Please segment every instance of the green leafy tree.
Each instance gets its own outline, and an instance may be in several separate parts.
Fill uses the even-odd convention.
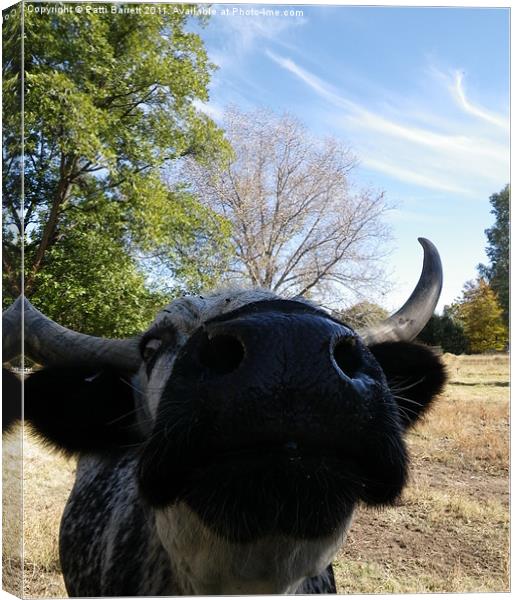
[[[59,316],[58,321],[63,322],[72,329],[95,335],[115,337],[126,337],[142,331],[150,322],[158,308],[167,303],[167,297],[163,294],[149,292],[144,276],[136,270],[123,245],[118,242],[115,236],[108,236],[102,223],[80,216],[73,220],[66,235],[61,243],[52,245],[48,252],[48,266],[38,273],[38,287],[32,300],[45,314]],[[115,229],[111,223],[110,230]]]
[[[459,320],[455,319],[449,311],[449,307],[445,307],[441,320],[440,326],[441,346],[444,352],[456,354],[462,354],[466,352],[468,347],[468,342],[465,333],[463,324]]]
[[[503,312],[496,295],[489,285],[482,277],[476,281],[466,283],[463,291],[462,298],[450,308],[455,318],[459,319],[463,325],[465,335],[468,342],[468,352],[476,354],[488,351],[502,351],[506,349],[508,341],[508,332],[503,320]]]
[[[144,319],[159,297],[149,293],[141,272],[150,268],[152,284],[165,292],[196,288],[216,280],[230,251],[227,223],[184,191],[179,182],[165,183],[163,169],[187,157],[200,161],[222,155],[229,150],[222,133],[209,118],[195,109],[195,100],[207,101],[211,65],[199,34],[189,32],[187,11],[194,6],[186,4],[161,14],[137,14],[112,13],[113,4],[94,4],[95,11],[55,12],[67,4],[38,5],[38,13],[30,3],[25,6],[24,65],[20,63],[15,40],[15,20],[9,20],[4,28],[4,77],[10,91],[20,90],[22,68],[24,72],[24,171],[20,162],[19,97],[4,95],[4,242],[4,295],[6,304],[20,293],[20,239],[25,245],[25,293],[34,303],[65,324],[100,333],[89,318],[115,298],[129,293],[127,311],[136,321]],[[112,333],[128,330],[122,310],[111,309],[114,315],[111,326]],[[24,182],[24,211],[20,205],[20,181]],[[48,15],[40,11],[46,6],[54,8]],[[111,259],[102,267],[101,256]],[[86,320],[77,322],[81,312]]]
[[[20,13],[21,5],[3,11],[2,46],[3,52],[2,75],[2,118],[3,122],[2,133],[2,197],[3,203],[2,242],[2,264],[3,298],[4,306],[9,305],[22,287],[22,239],[21,234],[23,217],[21,213],[22,183],[22,159],[21,142],[23,138],[22,123],[22,109],[21,68],[21,36],[22,30]]]
[[[467,340],[464,333],[464,328],[461,322],[450,314],[449,307],[445,307],[443,315],[434,314],[430,319],[418,336],[418,341],[431,346],[440,346],[444,352],[459,354],[466,352],[467,348]]]
[[[492,208],[491,212],[495,217],[495,224],[490,228],[485,230],[488,242],[486,252],[490,260],[490,265],[479,265],[479,271],[481,276],[487,279],[491,287],[497,295],[503,314],[504,322],[508,327],[509,319],[509,259],[510,237],[510,186],[506,185],[504,189],[490,197]]]
[[[422,331],[418,334],[417,338],[420,342],[430,346],[441,346],[441,340],[440,315],[434,313],[425,326]]]

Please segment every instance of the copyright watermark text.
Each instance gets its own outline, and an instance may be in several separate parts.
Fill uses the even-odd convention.
[[[239,17],[264,17],[268,18],[273,17],[279,18],[290,17],[304,17],[304,11],[300,9],[274,6],[229,6],[219,7],[215,5],[199,5],[195,6],[178,4],[124,4],[118,3],[114,4],[86,3],[29,3],[24,6],[25,12],[29,14],[50,15],[81,14],[87,15],[94,14],[160,15],[205,16]],[[9,17],[4,14],[4,20]]]

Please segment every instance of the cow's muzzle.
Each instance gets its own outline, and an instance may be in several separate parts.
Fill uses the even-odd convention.
[[[281,310],[255,308],[212,320],[196,331],[178,355],[158,408],[154,433],[143,454],[140,470],[141,490],[154,505],[162,505],[184,500],[226,535],[221,510],[229,495],[246,523],[253,523],[249,535],[265,534],[271,527],[290,534],[319,535],[337,526],[341,510],[347,514],[357,500],[375,503],[389,502],[400,492],[405,479],[406,457],[395,405],[378,364],[357,335],[343,324],[310,307],[302,305]],[[315,521],[305,518],[301,524],[292,520],[288,502],[310,505],[310,498],[320,498],[320,486],[328,488],[327,504],[335,508],[335,513],[319,512]]]

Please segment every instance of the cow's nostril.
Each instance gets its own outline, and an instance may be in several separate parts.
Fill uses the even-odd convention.
[[[200,355],[200,361],[204,366],[209,368],[218,374],[227,374],[237,369],[244,356],[244,349],[240,341],[234,337],[220,334],[207,339],[201,348]]]
[[[351,378],[355,377],[360,369],[362,361],[356,339],[353,337],[346,337],[337,341],[333,349],[333,357],[336,364],[341,371],[346,375]]]

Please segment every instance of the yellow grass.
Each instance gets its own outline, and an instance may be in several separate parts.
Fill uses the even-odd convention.
[[[461,468],[466,468],[474,472],[486,472],[494,474],[508,473],[509,463],[509,365],[507,356],[489,356],[451,357],[445,354],[445,359],[448,366],[450,381],[436,408],[414,434],[409,437],[409,445],[417,452],[430,460]]]
[[[3,589],[15,595],[20,596],[22,592],[23,581],[21,571],[23,544],[22,521],[22,439],[20,431],[16,431],[4,440],[2,459],[2,543],[3,547],[2,564],[2,577]]]
[[[448,367],[450,379],[445,391],[433,410],[421,425],[407,436],[412,458],[411,481],[397,506],[380,512],[360,510],[351,531],[348,541],[339,555],[335,568],[339,593],[484,592],[509,591],[509,496],[508,472],[509,450],[509,365],[507,356],[485,356],[459,357],[445,355],[444,359]]]
[[[73,483],[75,470],[75,463],[47,450],[36,441],[26,427],[23,437],[23,491],[24,505],[23,516],[24,556],[23,585],[24,595],[34,597],[64,597],[66,593],[59,566],[58,538],[59,525],[63,509]],[[21,511],[18,507],[15,512],[17,519],[17,534],[3,532],[4,550],[4,563],[10,566],[10,575],[7,582],[4,575],[3,588],[19,597],[21,588],[21,551],[17,553],[13,547],[13,542],[21,538]],[[4,442],[4,482],[6,471],[21,475],[20,440],[21,431],[17,431],[7,436]],[[4,488],[4,508],[5,506],[5,486]]]
[[[456,357],[445,354],[451,380],[432,412],[421,425],[407,436],[412,458],[411,481],[397,506],[383,510],[359,510],[345,545],[334,563],[339,593],[480,592],[507,591],[509,587],[508,534],[509,378],[507,356]],[[33,597],[63,597],[65,592],[58,561],[58,530],[63,507],[73,482],[75,463],[49,452],[25,433],[24,452],[24,493],[25,507],[23,524],[25,561],[23,586],[25,595]],[[4,562],[4,588],[18,595],[21,589],[20,437],[15,432],[4,443]]]

